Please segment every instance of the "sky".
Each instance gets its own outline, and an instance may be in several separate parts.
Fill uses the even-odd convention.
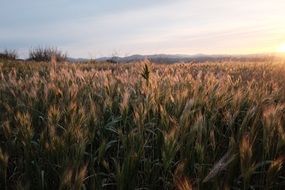
[[[285,0],[142,0],[86,0],[82,1],[68,0],[0,0],[0,50],[9,49],[14,49],[18,51],[21,57],[26,58],[30,49],[38,47],[55,47],[67,53],[71,57],[94,58],[113,55],[126,56],[134,54],[196,54],[200,53],[209,54],[247,54],[273,52],[285,49]]]

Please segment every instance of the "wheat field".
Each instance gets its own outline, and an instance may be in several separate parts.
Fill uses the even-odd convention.
[[[192,189],[285,189],[285,61],[243,62],[203,63],[199,64],[153,64],[148,61],[126,64],[91,64],[45,63],[2,61],[0,67],[0,189],[118,189],[122,190],[171,189],[185,190]]]

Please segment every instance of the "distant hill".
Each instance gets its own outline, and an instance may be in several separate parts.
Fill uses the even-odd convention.
[[[193,55],[173,54],[175,55],[169,54],[162,54],[146,55],[142,55],[137,54],[133,55],[124,57],[115,56],[111,57],[103,57],[95,59],[98,62],[122,63],[129,63],[131,62],[142,61],[146,59],[150,60],[151,62],[158,63],[167,63],[188,62],[205,62],[209,61],[213,62],[230,61],[262,61],[266,59],[274,58],[276,54],[260,54],[238,55],[215,55],[197,54]],[[80,62],[89,61],[89,59],[77,58],[79,59],[69,58],[69,61],[74,62]]]

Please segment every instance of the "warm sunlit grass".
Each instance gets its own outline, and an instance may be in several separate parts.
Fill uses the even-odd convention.
[[[284,189],[285,185],[285,114],[285,68],[280,64],[272,64],[272,60],[259,63],[244,63],[232,62],[196,64],[155,65],[146,61],[141,63],[117,65],[109,64],[58,64],[53,59],[52,64],[40,63],[0,62],[0,189],[130,189],[264,189]]]

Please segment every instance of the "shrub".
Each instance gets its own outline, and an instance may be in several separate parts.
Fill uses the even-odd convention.
[[[65,61],[67,59],[67,55],[68,54],[64,53],[56,48],[44,48],[38,47],[40,48],[37,48],[30,50],[29,55],[29,60],[36,61],[51,61],[52,56],[54,56],[56,57],[56,61]]]
[[[18,56],[16,50],[6,50],[8,49],[4,50],[3,52],[0,52],[0,59],[9,60],[15,60]]]

